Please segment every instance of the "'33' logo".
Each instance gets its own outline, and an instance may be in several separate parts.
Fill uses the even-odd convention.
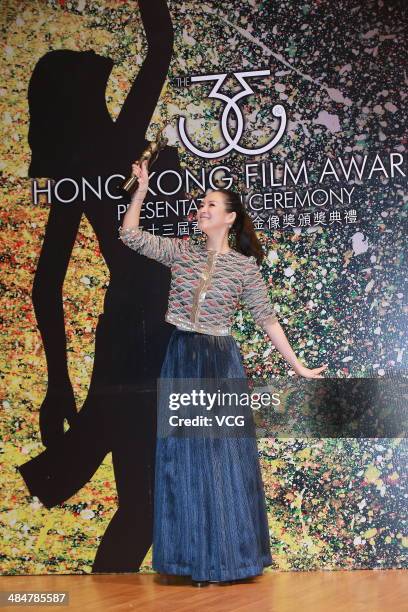
[[[232,150],[248,155],[258,155],[267,152],[278,143],[284,132],[286,125],[286,112],[283,106],[279,104],[275,105],[272,109],[272,114],[276,117],[281,117],[279,129],[274,138],[263,146],[254,149],[250,149],[243,147],[238,144],[241,138],[244,127],[244,119],[241,110],[237,104],[237,101],[253,93],[253,89],[248,85],[245,79],[251,77],[256,77],[265,76],[270,74],[270,70],[261,70],[257,71],[239,72],[233,73],[236,78],[244,89],[240,91],[231,98],[219,92],[219,90],[227,77],[227,73],[215,75],[195,76],[191,77],[191,82],[210,81],[216,81],[216,82],[208,97],[221,100],[226,103],[221,118],[221,132],[227,144],[223,149],[212,152],[203,151],[195,146],[190,140],[186,132],[185,124],[186,120],[182,115],[179,119],[179,133],[183,143],[190,151],[201,157],[211,159],[222,157]],[[231,137],[228,127],[227,120],[230,112],[235,114],[237,123],[235,136]]]

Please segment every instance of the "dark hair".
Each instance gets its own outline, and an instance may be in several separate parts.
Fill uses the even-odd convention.
[[[231,229],[235,234],[235,249],[242,254],[249,256],[254,256],[259,266],[265,256],[262,246],[256,235],[252,220],[246,211],[245,207],[237,193],[231,190],[220,188],[213,191],[222,193],[224,197],[223,199],[227,212],[236,212],[236,217]]]

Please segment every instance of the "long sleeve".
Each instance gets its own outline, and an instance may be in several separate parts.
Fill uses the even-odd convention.
[[[178,237],[170,237],[154,235],[140,227],[131,227],[124,229],[120,226],[119,229],[119,237],[125,245],[134,250],[147,257],[165,265],[171,267],[175,259],[189,248],[189,241]]]
[[[277,322],[278,318],[270,301],[266,285],[255,259],[252,255],[245,267],[243,278],[243,291],[242,296],[244,304],[247,306],[253,316],[256,323],[262,327],[268,322]]]

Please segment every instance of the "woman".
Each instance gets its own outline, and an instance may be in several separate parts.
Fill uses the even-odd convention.
[[[236,342],[229,331],[238,301],[241,297],[275,346],[297,374],[309,378],[322,378],[321,373],[328,365],[310,369],[301,364],[291,348],[272,308],[258,265],[262,261],[263,252],[250,220],[237,194],[221,189],[210,192],[204,198],[198,211],[198,227],[207,237],[205,247],[185,240],[152,235],[138,227],[140,211],[148,186],[147,161],[140,166],[134,163],[133,171],[140,182],[119,230],[119,236],[128,247],[171,268],[172,276],[166,320],[177,326],[170,339],[160,375],[161,379],[244,379],[245,375],[242,359]],[[264,567],[272,563],[264,495],[258,459],[256,440],[253,436],[185,437],[163,435],[157,439],[154,510],[153,567],[158,572],[191,576],[193,585],[204,586],[211,582],[228,582],[261,574]],[[229,248],[228,235],[230,230],[236,231],[236,249]],[[169,405],[159,399],[158,410],[159,423]]]

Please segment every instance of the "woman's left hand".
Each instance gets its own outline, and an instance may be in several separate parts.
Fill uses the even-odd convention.
[[[321,372],[328,367],[328,364],[315,368],[310,369],[300,364],[300,365],[295,368],[293,368],[296,374],[297,374],[306,378],[325,378],[319,373]]]

